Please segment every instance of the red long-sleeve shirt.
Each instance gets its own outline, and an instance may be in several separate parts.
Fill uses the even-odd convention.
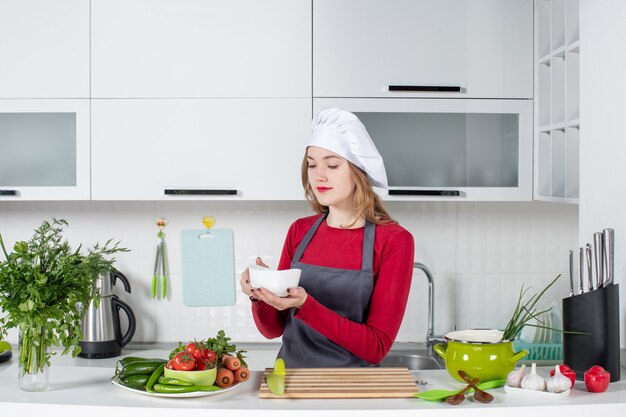
[[[355,355],[373,364],[380,362],[386,355],[392,346],[402,321],[411,285],[414,253],[413,235],[397,224],[376,225],[373,262],[374,280],[374,287],[366,323],[357,323],[337,314],[320,303],[309,294],[305,302],[296,312],[294,317],[298,319]],[[356,270],[361,269],[361,264],[364,227],[353,229],[342,229],[329,227],[323,220],[302,256],[301,262],[314,265]],[[288,310],[280,311],[261,301],[252,304],[252,312],[257,328],[266,338],[275,338],[282,335]],[[291,225],[286,238],[278,268],[279,270],[288,269],[297,249],[305,234],[320,215],[315,215],[297,220]]]

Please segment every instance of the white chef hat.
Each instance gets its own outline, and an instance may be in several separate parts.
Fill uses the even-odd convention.
[[[306,147],[314,146],[323,148],[333,152],[351,162],[365,172],[373,186],[384,188],[388,187],[386,173],[383,160],[362,122],[353,113],[336,108],[326,108],[319,112],[312,122],[311,134]]]

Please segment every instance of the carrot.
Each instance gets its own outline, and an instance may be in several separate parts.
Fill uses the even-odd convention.
[[[225,388],[231,386],[234,382],[234,375],[232,371],[226,368],[220,367],[217,372],[217,375],[215,383],[220,387]]]
[[[235,381],[238,382],[242,382],[248,380],[250,375],[249,373],[249,369],[246,367],[241,366],[236,370],[234,372]]]
[[[241,365],[240,361],[237,357],[229,355],[224,355],[222,358],[222,362],[224,366],[225,367],[232,371],[234,371],[238,369]]]

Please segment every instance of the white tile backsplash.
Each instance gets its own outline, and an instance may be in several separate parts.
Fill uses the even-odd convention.
[[[180,232],[185,229],[202,229],[201,217],[210,214],[217,218],[216,228],[230,228],[234,230],[236,283],[241,272],[260,255],[272,268],[277,266],[287,228],[297,218],[311,214],[305,202],[183,202],[6,202],[0,203],[0,229],[8,248],[17,240],[28,240],[44,218],[63,218],[69,221],[66,237],[74,247],[81,242],[87,246],[113,238],[132,250],[117,256],[116,266],[131,280],[132,294],[125,293],[120,284],[115,292],[133,308],[138,321],[134,342],[168,342],[213,336],[221,328],[234,340],[244,342],[266,342],[254,326],[247,297],[238,291],[236,305],[213,307],[185,307],[182,300]],[[388,202],[387,207],[393,217],[413,234],[415,241],[415,260],[426,264],[433,272],[435,283],[435,334],[441,334],[454,328],[503,327],[511,313],[521,284],[540,290],[558,273],[565,274],[546,297],[546,302],[568,295],[567,254],[578,243],[578,206],[535,202],[505,203],[475,202]],[[424,275],[416,271],[403,323],[397,341],[424,341],[427,329],[428,285]],[[170,292],[167,300],[153,300],[150,295],[157,231],[154,221],[155,216],[166,216],[170,222],[165,230],[170,264]],[[17,342],[17,332],[10,330],[8,340]]]

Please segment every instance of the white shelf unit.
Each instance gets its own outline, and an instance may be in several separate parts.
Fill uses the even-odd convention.
[[[579,71],[579,0],[536,0],[535,5],[535,138],[534,196],[535,200],[577,204],[579,196],[579,144],[580,140]]]

